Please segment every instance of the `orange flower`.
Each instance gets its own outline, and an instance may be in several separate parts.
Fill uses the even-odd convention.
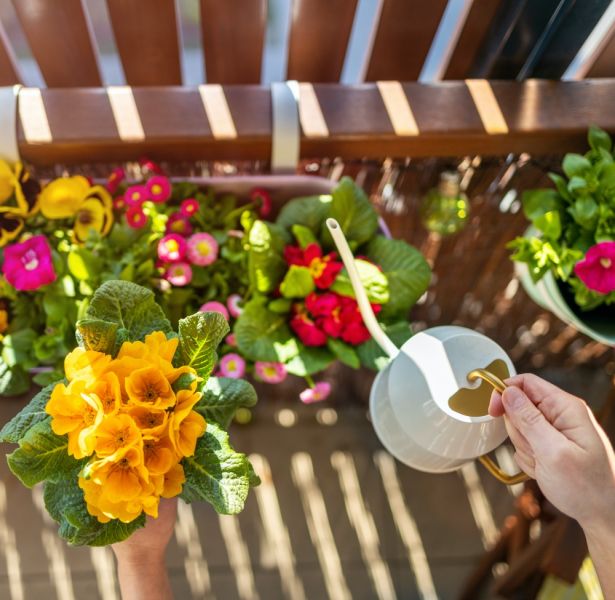
[[[173,465],[175,458],[173,448],[168,439],[164,438],[160,440],[151,437],[143,438],[144,459],[144,463],[150,474],[157,475],[162,475],[168,472]]]
[[[149,436],[158,439],[166,434],[168,421],[168,414],[166,411],[153,408],[149,408],[142,406],[136,406],[129,409],[129,413],[132,417],[137,425],[140,429],[143,436]]]
[[[120,407],[122,398],[120,384],[117,375],[112,372],[107,372],[99,376],[98,380],[87,389],[92,393],[96,394],[101,401],[106,416],[117,414]]]
[[[201,415],[191,409],[199,400],[202,394],[195,392],[196,386],[196,382],[187,390],[180,390],[177,395],[177,404],[174,411],[169,418],[169,438],[176,452],[179,457],[190,456],[194,454],[197,440],[206,431],[206,421]]]
[[[165,409],[175,405],[176,398],[169,382],[160,370],[160,369],[154,366],[150,366],[138,370],[134,372],[126,378],[125,383],[126,392],[131,403],[138,406],[144,406],[150,408],[154,408]]]
[[[121,449],[133,446],[142,447],[142,441],[141,433],[134,421],[128,414],[119,414],[117,415],[107,416],[99,426],[96,432],[96,440],[94,449],[98,457],[107,457],[112,455]]]
[[[165,333],[158,331],[150,334],[145,337],[145,344],[152,355],[156,356],[165,361],[172,362],[174,356],[179,342],[178,338],[167,339]]]
[[[179,495],[186,480],[183,468],[180,463],[176,463],[164,476],[164,488],[161,494],[162,497],[167,498],[171,498]]]
[[[85,379],[92,383],[97,380],[111,361],[111,356],[95,351],[88,350],[78,347],[66,356],[64,364],[65,374],[68,380],[79,379]]]

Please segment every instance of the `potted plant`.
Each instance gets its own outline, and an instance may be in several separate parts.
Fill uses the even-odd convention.
[[[607,133],[596,127],[590,127],[588,137],[590,149],[585,155],[568,153],[562,161],[563,176],[550,172],[549,176],[555,187],[528,191],[522,195],[524,213],[532,224],[525,235],[514,240],[508,246],[514,250],[512,257],[517,263],[517,271],[523,286],[534,301],[580,331],[605,344],[615,345],[615,311],[612,306],[615,302],[615,161],[611,139]]]

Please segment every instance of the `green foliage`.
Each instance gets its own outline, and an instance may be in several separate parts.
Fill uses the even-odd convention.
[[[284,298],[304,298],[309,294],[315,290],[315,283],[309,268],[303,266],[291,265],[286,273],[280,285],[280,292]]]
[[[283,278],[286,267],[286,263],[283,257],[284,246],[288,238],[286,233],[281,227],[262,221],[256,221],[250,230],[248,238],[249,245],[248,264],[251,284],[256,291],[263,293],[268,293],[274,290]]]
[[[0,430],[0,442],[18,443],[33,426],[48,418],[45,407],[55,386],[55,383],[48,385],[37,393],[27,405]]]
[[[281,210],[277,218],[276,223],[281,227],[287,230],[291,230],[295,226],[302,226],[308,229],[315,235],[319,235],[325,221],[330,215],[332,196],[328,195],[321,195],[296,198],[286,203]]]
[[[26,392],[30,386],[30,378],[25,370],[19,365],[15,365],[11,367],[3,360],[0,359],[0,396],[4,396],[8,397],[12,396],[16,396]]]
[[[327,341],[327,346],[334,356],[341,361],[341,362],[354,369],[358,369],[361,365],[359,357],[355,349],[341,340],[333,338],[329,338]]]
[[[292,359],[286,363],[285,367],[288,372],[297,376],[303,377],[310,376],[325,369],[331,364],[334,359],[333,353],[324,347],[308,347],[297,341],[298,351]]]
[[[389,364],[390,360],[384,352],[373,339],[370,339],[357,347],[356,350],[362,365],[373,370],[381,370]],[[404,321],[400,321],[391,325],[383,325],[383,329],[396,346],[400,347],[411,337],[412,333],[408,322]]]
[[[213,421],[217,423],[224,429],[228,428],[237,409],[241,407],[251,408],[257,403],[257,395],[252,385],[245,380],[221,377],[211,377],[202,389],[202,397],[193,409],[199,412],[209,423]]]
[[[362,284],[366,291],[370,302],[378,304],[384,304],[390,301],[388,277],[373,263],[360,259],[355,259],[355,264]],[[338,275],[334,283],[331,287],[331,290],[341,295],[354,298],[355,296],[346,268],[344,268]]]
[[[119,323],[90,318],[80,320],[77,324],[77,340],[80,346],[86,349],[110,354],[114,351]]]

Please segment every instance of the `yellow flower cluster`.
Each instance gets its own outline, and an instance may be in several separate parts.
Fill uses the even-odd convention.
[[[56,384],[45,410],[52,416],[51,427],[57,435],[68,435],[68,453],[78,459],[92,456],[78,478],[89,512],[103,523],[116,518],[129,523],[143,512],[157,518],[159,498],[179,495],[185,480],[181,459],[194,454],[197,440],[206,430],[205,418],[192,409],[202,395],[196,391],[197,381],[195,370],[188,366],[174,367],[172,362],[178,343],[177,339],[167,339],[164,333],[156,332],[147,336],[144,342],[125,342],[115,359],[103,353],[77,348],[65,358],[65,373],[69,384]],[[189,388],[175,392],[171,386],[183,373],[195,376]]]

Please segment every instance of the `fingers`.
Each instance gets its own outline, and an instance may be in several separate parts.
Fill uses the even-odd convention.
[[[533,460],[529,457],[519,452],[514,453],[514,458],[520,468],[528,475],[535,480],[535,464]]]
[[[534,456],[533,455],[533,451],[531,446],[523,434],[512,424],[508,418],[506,418],[505,421],[506,428],[510,439],[514,446],[516,451],[524,454],[530,457]]]
[[[498,417],[503,416],[505,412],[503,407],[501,394],[497,391],[495,389],[492,393],[489,406],[488,413],[493,417]]]

